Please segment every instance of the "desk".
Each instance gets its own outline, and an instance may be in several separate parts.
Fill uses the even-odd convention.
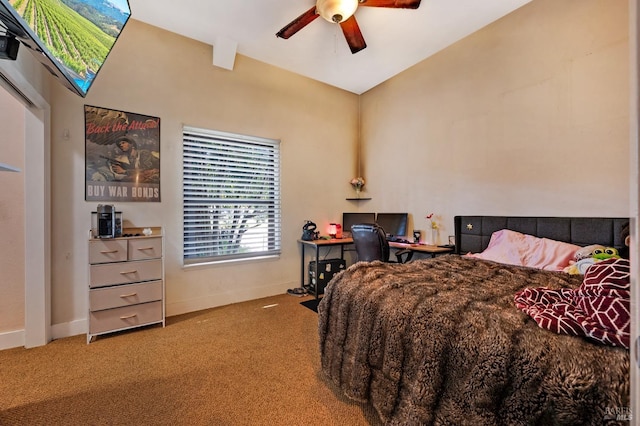
[[[318,266],[320,248],[325,247],[340,246],[341,252],[340,258],[344,260],[344,246],[354,243],[352,238],[343,238],[341,239],[322,239],[310,241],[302,240],[298,240],[301,246],[301,288],[305,288],[305,247],[309,247],[314,249],[314,260]],[[403,249],[407,249],[415,252],[426,253],[434,257],[438,254],[452,253],[455,249],[446,247],[440,247],[432,245],[393,242],[389,242],[390,248]],[[317,300],[318,297],[318,286],[315,286],[314,295]]]
[[[389,242],[389,246],[392,248],[402,249],[406,249],[410,250],[414,252],[425,253],[430,254],[432,258],[439,254],[443,254],[452,253],[454,250],[454,248],[448,247],[441,247],[434,245],[408,243]]]
[[[301,288],[305,288],[305,247],[308,246],[315,249],[315,255],[314,260],[318,266],[320,248],[325,247],[340,246],[341,251],[340,258],[344,260],[344,246],[353,243],[353,238],[344,238],[342,239],[330,239],[328,240],[322,239],[310,241],[302,240],[297,240],[301,245]],[[317,300],[318,297],[318,285],[316,285],[314,291],[314,295]]]

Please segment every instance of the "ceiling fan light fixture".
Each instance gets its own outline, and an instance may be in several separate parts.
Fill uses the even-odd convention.
[[[317,0],[316,7],[316,12],[326,20],[333,23],[339,23],[347,20],[354,14],[358,6],[358,0]]]

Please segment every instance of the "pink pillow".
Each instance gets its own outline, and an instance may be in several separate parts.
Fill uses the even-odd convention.
[[[467,255],[471,257],[508,264],[526,266],[541,269],[557,271],[562,271],[574,257],[577,250],[581,248],[580,246],[545,238],[541,238],[505,229],[493,233],[487,248],[481,253]]]

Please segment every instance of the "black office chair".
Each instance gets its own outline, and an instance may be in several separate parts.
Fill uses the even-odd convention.
[[[358,258],[358,261],[362,261],[369,262],[377,260],[385,262],[389,262],[390,254],[390,249],[384,229],[376,224],[354,224],[351,228],[352,237],[354,242]],[[405,249],[394,252],[398,263],[403,263],[408,262],[411,258],[414,252]],[[404,254],[408,257],[403,258]]]

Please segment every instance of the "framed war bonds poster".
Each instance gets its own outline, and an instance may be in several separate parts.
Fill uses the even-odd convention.
[[[160,202],[160,118],[145,115],[85,105],[85,170],[86,174],[85,201],[123,201]]]

